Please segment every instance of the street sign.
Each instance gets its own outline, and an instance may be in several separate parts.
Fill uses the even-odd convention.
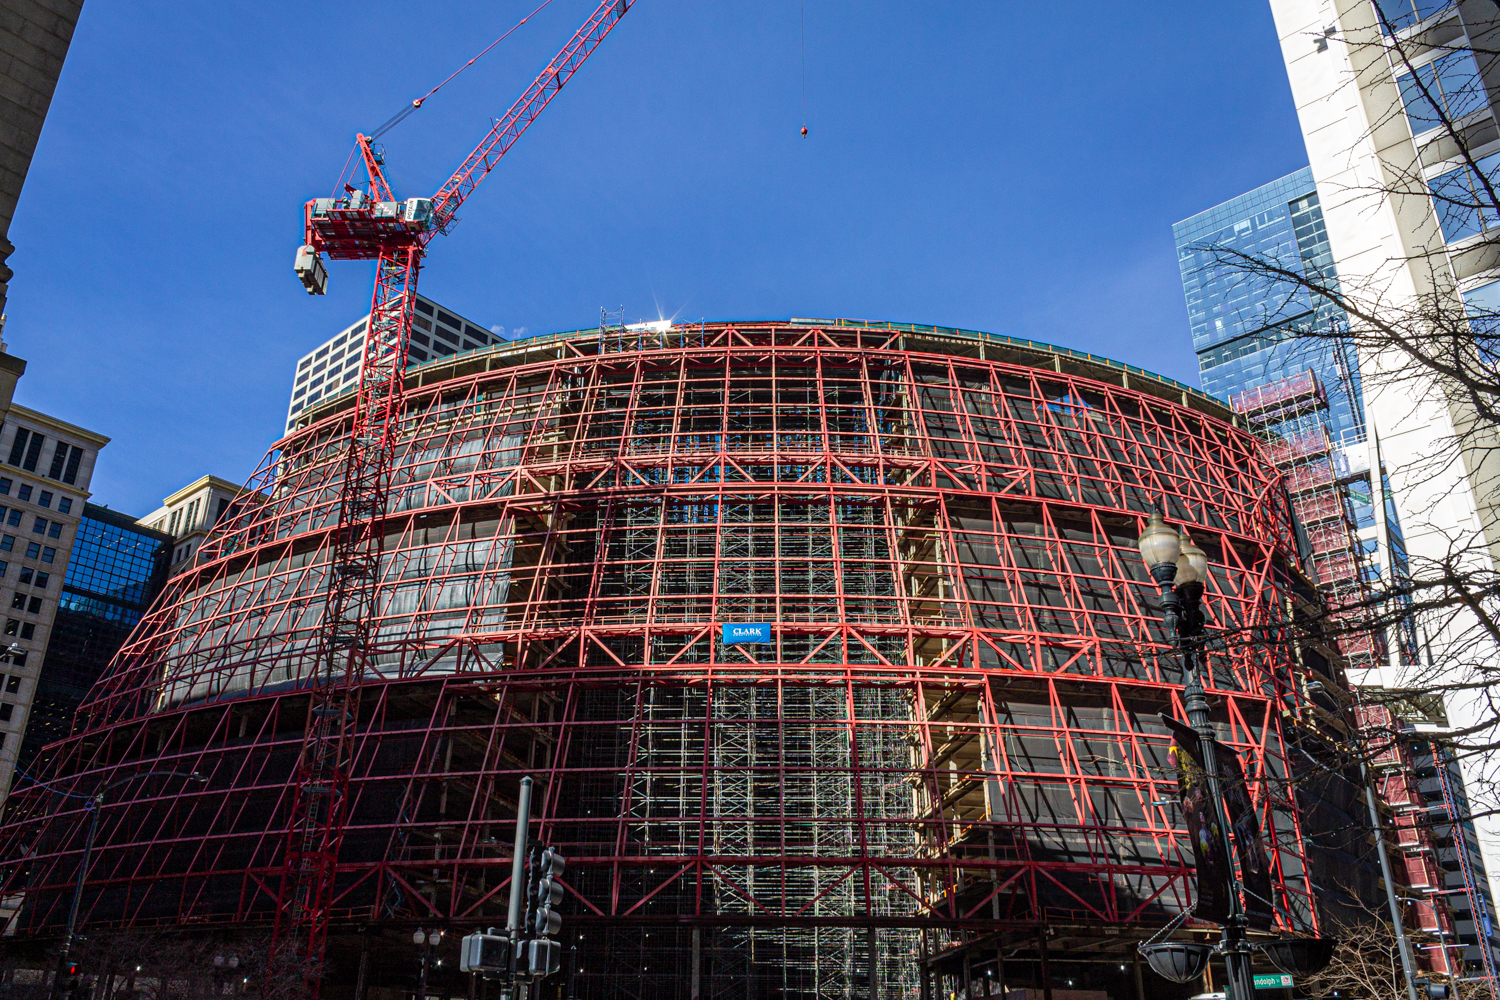
[[[1278,973],[1276,974],[1257,974],[1252,977],[1255,989],[1280,989],[1294,987],[1293,977],[1288,974]]]
[[[751,623],[729,624],[722,625],[722,641],[724,645],[752,643],[768,643],[773,641],[770,623]]]

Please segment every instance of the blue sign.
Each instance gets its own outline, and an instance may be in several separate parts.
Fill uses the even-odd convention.
[[[724,645],[752,643],[768,643],[773,641],[770,623],[744,623],[740,624],[722,624],[722,641]]]

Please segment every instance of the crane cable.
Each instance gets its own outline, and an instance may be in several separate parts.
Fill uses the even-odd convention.
[[[429,91],[403,108],[372,132],[370,137],[372,140],[378,138],[399,124],[420,108],[427,99],[471,66],[552,2],[552,0],[543,0],[542,3],[503,34]]]
[[[801,134],[804,138],[808,136],[806,101],[806,70],[805,47],[805,0],[801,0],[800,8],[801,16],[801,79],[802,101],[802,112],[803,122],[801,130]]]

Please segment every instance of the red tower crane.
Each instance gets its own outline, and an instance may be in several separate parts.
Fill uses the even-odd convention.
[[[366,186],[345,185],[341,195],[310,200],[305,207],[305,245],[298,251],[295,270],[310,294],[323,294],[327,280],[322,258],[377,261],[377,272],[335,526],[331,531],[326,609],[317,639],[309,716],[299,759],[275,927],[280,965],[305,979],[309,996],[317,995],[330,916],[335,872],[347,816],[349,775],[359,687],[373,656],[370,621],[374,615],[390,489],[390,477],[402,409],[405,367],[419,271],[429,241],[450,228],[464,202],[636,1],[604,0],[555,57],[432,197],[397,201],[383,173],[384,154],[369,136],[357,135],[357,148],[369,180]]]

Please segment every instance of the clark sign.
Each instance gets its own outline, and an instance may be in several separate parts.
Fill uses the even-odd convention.
[[[722,644],[727,645],[754,643],[768,643],[772,641],[771,625],[767,623],[743,623],[739,624],[722,624]]]

